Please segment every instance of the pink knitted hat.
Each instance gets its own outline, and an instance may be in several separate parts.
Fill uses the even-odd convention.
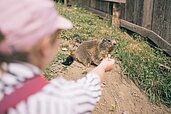
[[[54,6],[54,2],[51,0],[0,0],[0,32],[4,35],[5,39],[1,42],[0,43],[0,51],[1,53],[10,54],[14,51],[23,51],[37,43],[37,41],[38,41],[45,37],[50,35],[56,31],[58,29],[71,29],[73,26],[71,22],[67,19],[59,15]]]

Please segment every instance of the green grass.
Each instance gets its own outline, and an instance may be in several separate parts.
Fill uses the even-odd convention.
[[[63,31],[61,37],[68,40],[73,40],[79,42],[90,39],[100,39],[106,37],[110,37],[114,39],[118,42],[115,50],[113,51],[112,56],[116,58],[121,61],[122,67],[122,69],[127,72],[125,72],[134,82],[137,86],[141,88],[142,91],[146,92],[150,100],[150,101],[157,104],[162,103],[168,106],[169,107],[171,107],[171,69],[170,71],[171,65],[171,58],[165,55],[161,49],[155,48],[151,48],[148,42],[144,41],[145,38],[142,37],[138,35],[134,35],[131,37],[129,36],[123,31],[116,30],[114,27],[109,27],[108,24],[109,22],[101,19],[96,15],[89,12],[81,8],[77,7],[73,7],[67,8],[60,4],[57,4],[57,8],[59,11],[61,15],[63,15],[71,20],[74,24],[74,28],[71,30]],[[54,60],[58,61],[59,57]]]
[[[147,93],[151,102],[159,104],[161,102],[169,107],[171,107],[171,69],[170,71],[171,65],[171,58],[166,56],[161,50],[151,48],[147,43],[138,39],[134,40],[135,41],[130,40],[126,40],[121,38],[118,45],[117,44],[117,49],[114,53],[115,57],[119,58],[121,60],[122,64],[123,67],[137,86],[138,86]]]

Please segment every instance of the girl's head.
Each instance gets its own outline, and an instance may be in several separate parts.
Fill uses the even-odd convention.
[[[1,0],[0,3],[0,58],[0,62],[7,61],[26,61],[34,64],[40,67],[40,68],[44,68],[46,64],[48,64],[56,52],[59,47],[59,43],[58,39],[54,40],[59,33],[61,29],[68,29],[72,28],[72,24],[70,21],[63,17],[59,15],[54,6],[54,4],[52,0],[24,0],[20,1],[16,0]]]

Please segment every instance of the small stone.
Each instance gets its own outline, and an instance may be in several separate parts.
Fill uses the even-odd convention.
[[[62,48],[62,51],[67,51],[69,49],[65,48]]]
[[[129,112],[127,111],[125,111],[121,114],[129,114]]]

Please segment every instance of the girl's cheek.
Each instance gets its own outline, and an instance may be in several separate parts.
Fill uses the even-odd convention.
[[[57,41],[55,45],[56,50],[59,51],[61,47],[60,42],[61,41]]]
[[[52,45],[55,45],[53,47],[54,53],[57,53],[60,49],[61,47],[59,39],[58,41],[54,42],[56,43]]]

